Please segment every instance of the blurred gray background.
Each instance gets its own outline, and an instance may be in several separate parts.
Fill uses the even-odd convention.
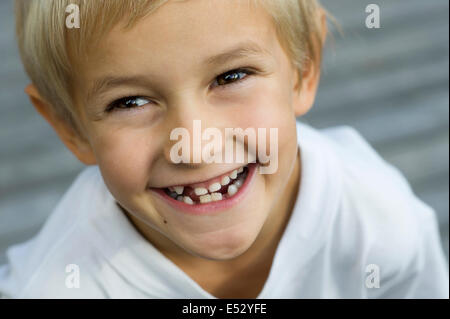
[[[424,201],[434,208],[439,220],[444,249],[448,257],[449,227],[449,63],[449,2],[445,0],[322,0],[323,5],[339,20],[345,34],[342,38],[335,31],[335,44],[328,46],[324,58],[324,66],[317,101],[312,111],[301,120],[318,128],[345,124],[355,127],[376,149],[385,159],[400,169],[410,182],[415,193]],[[5,251],[8,246],[28,239],[35,235],[67,188],[83,167],[66,149],[49,126],[32,107],[23,91],[28,81],[21,65],[14,38],[14,21],[12,0],[1,0],[0,5],[0,253],[0,264],[5,262]],[[369,3],[379,4],[381,11],[381,29],[367,29],[365,25],[366,16],[365,9]]]

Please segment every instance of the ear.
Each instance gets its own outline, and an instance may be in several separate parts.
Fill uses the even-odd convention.
[[[29,97],[32,103],[37,110],[53,128],[61,140],[65,145],[80,161],[86,165],[92,165],[96,164],[96,159],[89,143],[78,134],[74,128],[65,121],[58,117],[47,102],[42,98],[37,89],[32,83],[25,88],[25,92]]]
[[[295,116],[297,117],[305,115],[312,107],[315,99],[320,78],[320,61],[308,61],[301,75],[299,70],[297,68],[294,75],[294,108]],[[323,47],[327,34],[327,24],[325,11],[321,8],[319,11],[319,15],[321,30],[321,41],[320,46]],[[319,52],[319,44],[314,42],[315,52]]]

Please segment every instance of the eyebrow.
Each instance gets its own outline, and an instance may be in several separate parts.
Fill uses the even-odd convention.
[[[234,60],[248,57],[263,56],[270,55],[270,52],[263,48],[255,42],[250,41],[240,43],[224,52],[218,54],[210,57],[204,60],[205,65],[209,66],[225,64]],[[142,75],[132,76],[108,76],[95,80],[92,86],[88,91],[86,100],[90,101],[92,97],[98,94],[117,87],[125,85],[132,86],[139,86],[143,87],[149,84],[149,80],[147,76]]]
[[[109,75],[102,78],[97,79],[89,90],[86,96],[86,101],[90,101],[95,95],[99,94],[114,88],[126,85],[129,86],[138,86],[143,87],[149,84],[149,79],[145,76],[141,75],[131,76],[111,76]]]
[[[247,41],[249,42],[244,42],[239,44],[232,48],[224,52],[208,58],[205,60],[205,64],[209,65],[218,64],[224,64],[232,60],[240,58],[263,55],[270,55],[270,52],[263,48],[255,42],[251,41]]]

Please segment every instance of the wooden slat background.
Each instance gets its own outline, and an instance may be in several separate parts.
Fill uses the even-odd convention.
[[[439,219],[444,248],[448,257],[449,189],[449,87],[449,2],[445,0],[376,0],[381,9],[381,29],[366,29],[364,22],[366,17],[365,8],[373,0],[322,0],[323,5],[338,19],[344,31],[343,37],[334,32],[336,40],[332,46],[330,41],[325,52],[321,83],[316,104],[311,112],[301,120],[319,128],[344,124],[355,127],[377,150],[387,160],[399,168],[408,179],[417,195],[434,208]],[[4,253],[8,246],[28,239],[37,232],[50,212],[82,167],[63,145],[46,123],[34,110],[23,92],[27,79],[21,66],[14,39],[14,23],[12,0],[0,1],[0,233],[0,263],[5,261]]]

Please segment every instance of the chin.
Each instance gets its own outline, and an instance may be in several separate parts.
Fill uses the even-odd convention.
[[[201,258],[219,261],[231,260],[238,257],[246,252],[253,244],[258,234],[257,230],[253,232],[231,230],[226,234],[222,234],[213,239],[209,238],[193,243],[190,249],[186,247],[184,249],[188,251],[191,254]]]

